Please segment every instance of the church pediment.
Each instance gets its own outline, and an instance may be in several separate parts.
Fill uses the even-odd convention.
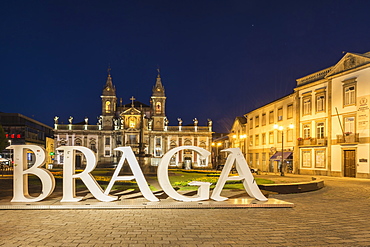
[[[363,54],[350,53],[346,53],[342,58],[331,70],[325,77],[327,77],[346,71],[350,70],[363,65],[366,64],[370,63],[370,57],[367,56],[367,53]]]
[[[140,115],[141,113],[142,112],[135,108],[130,108],[126,110],[121,113],[121,115]]]

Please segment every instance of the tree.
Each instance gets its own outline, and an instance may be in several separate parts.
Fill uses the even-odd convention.
[[[8,141],[7,139],[3,128],[1,124],[0,127],[0,152],[4,150],[7,146],[8,145]]]

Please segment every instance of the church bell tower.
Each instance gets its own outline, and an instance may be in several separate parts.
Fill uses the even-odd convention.
[[[160,75],[160,71],[158,68],[158,75],[156,79],[156,83],[154,87],[153,87],[151,99],[151,106],[153,125],[153,130],[163,130],[164,128],[164,119],[166,118],[165,111],[165,105],[166,99],[165,94],[165,90],[162,84]]]
[[[102,110],[101,119],[102,129],[110,130],[113,129],[113,119],[115,115],[116,109],[117,100],[115,87],[113,86],[112,79],[110,72],[111,68],[108,68],[108,77],[101,96],[102,100]]]

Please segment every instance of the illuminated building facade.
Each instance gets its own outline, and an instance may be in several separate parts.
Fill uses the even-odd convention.
[[[33,119],[18,113],[4,113],[0,112],[0,123],[3,128],[10,145],[37,145],[42,147],[46,149],[47,153],[46,160],[47,164],[52,163],[52,155],[49,154],[54,151],[53,134],[53,130],[51,127],[44,124]],[[13,159],[11,150],[3,150],[1,156],[8,159],[12,160]],[[35,156],[32,152],[28,152],[27,157],[29,165],[33,164],[35,160]]]
[[[366,178],[370,178],[370,128],[369,124],[370,118],[369,106],[370,98],[370,52],[362,54],[348,52],[335,65],[298,79],[297,85],[294,89],[294,93],[245,114],[247,118],[246,131],[247,138],[245,151],[248,162],[254,167],[261,167],[262,170],[271,171],[262,165],[266,162],[274,162],[274,156],[279,150],[279,135],[273,124],[285,127],[281,136],[284,144],[284,153],[292,152],[293,160],[293,165],[292,169],[294,173],[305,174]],[[288,134],[289,129],[285,126],[293,122],[292,134]],[[270,122],[270,111],[274,111],[274,120]],[[281,107],[283,114],[281,121],[279,111]],[[230,133],[231,138],[234,133]]]
[[[208,120],[207,126],[199,126],[197,118],[193,119],[193,124],[184,126],[181,119],[179,117],[177,126],[169,126],[169,122],[166,116],[166,98],[165,91],[159,72],[153,90],[149,105],[139,102],[134,97],[130,97],[131,103],[122,105],[122,99],[118,105],[116,91],[109,71],[101,97],[102,107],[102,113],[98,120],[97,124],[91,125],[87,117],[82,123],[73,123],[73,119],[71,116],[68,124],[60,124],[57,116],[54,120],[55,122],[54,130],[56,147],[64,145],[76,145],[85,146],[93,150],[97,154],[98,165],[116,164],[122,154],[114,150],[116,147],[125,146],[130,146],[138,157],[143,157],[152,166],[157,166],[162,156],[169,150],[175,147],[182,146],[199,146],[211,152],[212,132],[212,121]],[[201,160],[198,154],[189,150],[185,150],[176,154],[171,161],[172,167],[180,167],[201,169],[211,167],[211,160]],[[84,157],[76,155],[76,166],[84,165]],[[63,154],[57,152],[56,163],[63,164]]]
[[[284,165],[288,167],[292,166],[295,138],[295,128],[291,126],[295,124],[296,109],[295,94],[291,94],[252,111],[246,114],[242,117],[238,117],[234,122],[230,136],[233,147],[240,147],[245,155],[246,160],[252,167],[260,171],[277,172],[282,160],[284,161]]]

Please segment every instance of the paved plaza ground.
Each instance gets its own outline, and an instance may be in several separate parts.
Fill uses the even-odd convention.
[[[296,194],[272,194],[270,197],[294,203],[295,208],[191,209],[143,209],[89,210],[0,210],[0,246],[370,246],[370,179],[319,177],[325,181],[325,187],[318,191]],[[308,180],[309,176],[289,175],[282,178],[277,175],[264,175],[257,176],[285,182],[301,180]]]

